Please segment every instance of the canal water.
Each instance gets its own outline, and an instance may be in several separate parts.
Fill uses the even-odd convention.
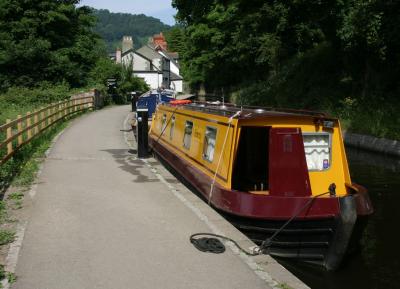
[[[357,288],[370,289],[391,289],[400,288],[400,158],[391,157],[357,150],[350,148],[346,148],[351,173],[352,181],[363,185],[368,189],[375,211],[374,215],[370,218],[362,236],[359,248],[349,256],[340,269],[335,272],[328,272],[312,266],[293,262],[280,262],[291,272],[313,289],[353,289]]]

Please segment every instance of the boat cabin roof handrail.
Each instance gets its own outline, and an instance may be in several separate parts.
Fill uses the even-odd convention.
[[[246,106],[238,106],[234,104],[217,102],[200,102],[196,101],[189,104],[181,104],[186,108],[195,111],[199,111],[216,115],[230,117],[239,111],[242,111],[241,115],[237,118],[242,119],[263,117],[280,116],[305,116],[321,118],[335,119],[322,112],[318,112],[305,110],[287,109],[268,107]],[[171,106],[171,104],[166,104],[164,105]]]

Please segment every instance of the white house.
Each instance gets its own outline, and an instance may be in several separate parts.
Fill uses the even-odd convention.
[[[146,45],[135,51],[134,52],[132,37],[124,36],[122,47],[123,47],[122,51],[116,51],[116,62],[121,63],[125,66],[132,66],[134,75],[143,79],[149,85],[151,89],[166,88],[170,88],[178,92],[183,92],[183,79],[179,73],[179,66],[176,60],[177,58],[177,54],[171,54],[159,47],[150,44]]]

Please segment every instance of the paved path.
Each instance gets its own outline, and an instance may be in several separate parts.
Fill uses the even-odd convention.
[[[129,106],[109,108],[78,118],[60,137],[45,163],[35,195],[29,209],[29,219],[19,256],[16,273],[19,279],[11,288],[26,289],[85,289],[100,288],[111,289],[202,288],[213,289],[236,288],[240,289],[269,288],[266,282],[257,276],[243,260],[229,250],[219,255],[201,253],[192,247],[188,238],[193,233],[207,231],[211,228],[170,191],[169,184],[179,184],[171,175],[165,174],[166,182],[161,181],[147,165],[133,156],[121,131],[124,120],[129,112]],[[153,159],[148,162],[158,165]],[[216,222],[225,222],[217,218]]]

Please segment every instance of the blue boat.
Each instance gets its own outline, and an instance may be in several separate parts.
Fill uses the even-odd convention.
[[[147,107],[148,109],[148,114],[149,118],[151,118],[153,113],[154,113],[157,105],[161,103],[169,102],[176,99],[174,97],[174,92],[169,90],[164,90],[160,91],[156,90],[152,90],[140,96],[136,104],[136,107]]]

